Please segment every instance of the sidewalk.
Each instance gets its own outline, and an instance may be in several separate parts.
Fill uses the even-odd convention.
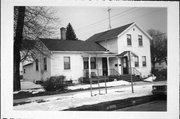
[[[93,92],[93,96],[91,96],[90,90],[76,92],[60,94],[56,95],[45,96],[33,97],[29,98],[21,99],[14,100],[14,103],[31,102],[26,104],[14,106],[14,110],[59,110],[63,110],[67,109],[81,106],[86,105],[90,105],[108,101],[119,100],[134,97],[139,97],[143,96],[152,95],[151,90],[152,92],[152,85],[155,84],[161,84],[166,82],[164,81],[160,81],[162,82],[151,82],[153,83],[147,82],[136,82],[134,86],[134,93],[132,93],[130,85],[126,86],[119,86],[111,87],[107,88],[107,94],[105,93],[105,89],[101,89],[100,91],[100,95],[99,96],[99,91],[98,89],[94,89]]]

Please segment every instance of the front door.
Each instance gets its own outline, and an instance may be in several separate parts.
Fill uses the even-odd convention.
[[[102,58],[102,70],[103,76],[107,76],[108,75],[107,62],[107,58]]]
[[[127,57],[123,57],[122,60],[122,62],[123,74],[128,74],[128,58]]]

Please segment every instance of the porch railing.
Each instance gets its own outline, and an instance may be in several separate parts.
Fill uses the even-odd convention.
[[[102,69],[92,69],[91,72],[91,77],[102,76],[120,76],[119,72],[114,69],[110,69],[106,70]],[[90,70],[86,69],[84,71],[84,77],[89,77],[89,71]]]
[[[137,75],[139,75],[141,78],[142,73],[134,67],[132,67],[132,74]]]

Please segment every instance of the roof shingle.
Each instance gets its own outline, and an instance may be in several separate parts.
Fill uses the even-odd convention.
[[[72,40],[68,40],[52,39],[41,39],[43,38],[40,39],[50,51],[106,51],[106,49],[100,45],[96,43],[87,41],[75,40],[77,41]]]
[[[107,40],[112,39],[110,38],[116,37],[126,29],[134,23],[131,23],[120,27],[109,30],[104,32],[98,33],[92,36],[85,41],[91,41],[95,42]]]

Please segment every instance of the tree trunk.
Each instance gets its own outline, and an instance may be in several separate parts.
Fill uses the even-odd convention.
[[[22,40],[23,28],[24,24],[25,8],[23,5],[22,7],[18,7],[18,16],[17,20],[16,31],[15,30],[16,34],[15,34],[16,36],[14,38],[14,79],[13,86],[14,84],[13,90],[16,91],[20,90],[21,89],[20,80],[20,73],[19,69],[20,65],[20,52]]]

